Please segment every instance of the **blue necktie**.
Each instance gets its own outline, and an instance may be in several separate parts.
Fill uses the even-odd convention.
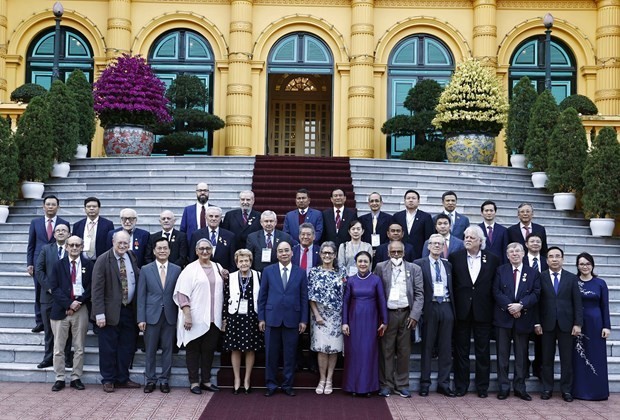
[[[215,245],[216,247],[216,235],[214,230],[212,230],[211,233],[210,241],[214,247]]]
[[[285,290],[288,282],[288,277],[287,272],[288,270],[285,266],[282,271],[282,276],[281,278],[283,287]]]
[[[533,259],[533,264],[532,268],[533,268],[537,271],[539,271],[539,268],[538,259],[539,258],[535,257]]]
[[[441,272],[438,261],[435,261],[435,269],[436,277],[435,282],[437,283],[441,283],[442,281],[441,276]],[[443,296],[436,296],[436,299],[438,303],[442,303],[444,298]]]
[[[58,259],[61,259],[62,257],[62,247],[58,247]]]
[[[558,273],[553,272],[554,279],[553,284],[556,295],[557,295],[558,291],[559,285]]]

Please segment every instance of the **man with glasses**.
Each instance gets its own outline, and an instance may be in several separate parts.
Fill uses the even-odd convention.
[[[50,282],[53,298],[51,317],[51,325],[55,337],[53,365],[56,379],[51,391],[59,391],[65,387],[66,350],[65,342],[69,348],[73,343],[74,351],[70,387],[80,391],[86,389],[81,380],[83,370],[85,341],[89,323],[88,317],[91,293],[93,262],[82,255],[83,249],[83,243],[81,238],[77,236],[71,236],[66,242],[66,255],[54,264]]]
[[[395,222],[390,224],[387,231],[387,236],[390,242],[395,241],[403,242],[404,246],[404,252],[403,259],[408,262],[414,262],[414,247],[410,243],[403,241],[403,229],[401,225]],[[375,255],[373,259],[373,264],[375,265],[381,262],[386,261],[390,258],[389,251],[389,242],[378,246],[375,251]]]
[[[404,249],[403,243],[399,241],[394,241],[389,243],[390,260],[377,264],[374,271],[382,280],[387,302],[389,320],[387,329],[381,339],[379,371],[380,396],[388,397],[392,391],[404,398],[412,397],[409,390],[409,367],[411,348],[411,330],[415,328],[421,316],[424,302],[424,292],[421,268],[413,263],[403,261]]]
[[[193,234],[196,230],[206,228],[207,226],[207,220],[206,211],[210,205],[208,201],[209,199],[209,188],[208,184],[204,182],[201,182],[196,185],[195,193],[196,191],[196,200],[195,204],[190,205],[184,208],[181,221],[180,230],[186,234],[188,242],[190,241]]]
[[[253,255],[253,270],[262,271],[265,267],[278,261],[276,250],[278,246],[281,242],[286,242],[290,244],[298,243],[289,235],[282,231],[275,229],[277,222],[276,213],[270,210],[266,210],[261,214],[260,223],[263,229],[249,235],[247,241],[247,249],[251,251]]]
[[[136,349],[137,325],[135,312],[136,290],[136,282],[139,277],[139,270],[135,255],[129,251],[131,238],[127,230],[121,230],[114,233],[112,240],[113,247],[98,258],[93,270],[92,297],[92,313],[91,317],[98,327],[99,351],[99,365],[102,378],[103,390],[108,393],[113,392],[115,388],[140,388],[140,385],[129,378],[129,367]]]
[[[144,264],[146,250],[151,235],[145,230],[136,227],[138,217],[136,211],[130,208],[125,208],[120,211],[120,215],[121,227],[114,230],[108,233],[108,251],[113,245],[113,235],[120,231],[126,232],[129,236],[129,248],[135,256],[136,258],[137,267],[139,268]]]
[[[162,238],[166,238],[169,244],[170,254],[168,258],[171,262],[182,268],[184,267],[188,260],[188,248],[186,234],[174,228],[176,219],[174,213],[169,210],[165,210],[160,213],[159,220],[162,229],[156,232],[151,233],[145,255],[145,264],[153,262],[157,257],[154,253],[155,243]]]
[[[508,243],[516,242],[520,243],[527,249],[526,240],[529,234],[534,233],[538,234],[542,241],[542,245],[540,251],[545,258],[547,250],[547,242],[546,229],[541,225],[533,222],[534,212],[533,206],[529,203],[521,203],[518,207],[517,215],[520,222],[509,227],[508,228]]]

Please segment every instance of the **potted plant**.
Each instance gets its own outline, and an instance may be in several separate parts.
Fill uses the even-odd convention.
[[[70,161],[75,155],[78,142],[79,130],[79,119],[73,96],[65,84],[59,80],[54,80],[47,95],[44,97],[48,103],[48,110],[59,117],[53,120],[52,128],[49,135],[54,143],[54,157],[55,161],[53,165],[52,176],[64,178],[67,177],[70,170]]]
[[[49,133],[53,130],[51,116],[48,107],[48,103],[43,95],[32,99],[21,118],[15,135],[15,139],[18,147],[19,178],[22,182],[22,194],[24,198],[39,199],[43,196],[44,188],[44,182],[48,180],[52,169],[54,158],[54,143]]]
[[[525,143],[524,152],[528,163],[528,167],[532,173],[532,182],[535,188],[544,188],[547,181],[547,144],[559,116],[559,111],[555,99],[549,90],[545,90],[537,98],[532,108],[529,122],[527,139]]]
[[[0,223],[5,223],[9,213],[9,206],[13,205],[18,196],[19,190],[19,179],[18,150],[17,145],[11,133],[9,122],[4,118],[0,118]]]
[[[506,142],[505,144],[507,153],[510,157],[512,167],[525,168],[525,159],[524,150],[527,137],[531,110],[538,96],[528,77],[522,77],[513,89],[513,95],[510,103],[506,128]]]
[[[437,114],[432,122],[436,128],[442,131],[446,138],[446,149],[448,160],[452,162],[490,164],[494,158],[495,150],[495,138],[503,128],[507,118],[508,105],[506,95],[498,79],[491,68],[485,67],[477,60],[471,58],[458,65],[449,83],[441,94],[436,110]]]
[[[557,124],[552,133],[548,146],[548,167],[547,172],[548,176],[547,187],[550,192],[554,193],[554,203],[557,210],[573,210],[576,202],[576,194],[581,193],[583,186],[583,170],[587,154],[587,139],[585,130],[577,112],[574,108],[568,108],[560,114]]]
[[[66,85],[70,92],[73,96],[76,107],[79,110],[78,115],[78,144],[75,158],[86,158],[88,151],[88,146],[92,141],[96,128],[95,114],[93,107],[93,98],[92,87],[81,70],[77,69],[70,74],[67,80]]]
[[[187,75],[179,75],[172,83],[166,93],[166,97],[169,101],[173,123],[157,127],[154,131],[157,134],[165,134],[156,145],[158,151],[171,155],[183,155],[191,149],[201,149],[205,147],[205,139],[201,133],[205,131],[210,132],[223,128],[225,124],[221,118],[205,111],[209,99],[207,90],[204,84],[197,76]]]
[[[583,171],[584,186],[582,200],[583,210],[586,217],[590,219],[591,232],[595,236],[612,236],[615,225],[615,218],[620,212],[620,144],[615,130],[610,127],[604,127],[592,141],[590,152],[587,157]]]
[[[19,103],[23,103],[28,104],[35,96],[42,96],[46,94],[47,90],[43,86],[33,83],[27,83],[20,86],[13,91],[10,96],[11,101]]]
[[[143,57],[124,54],[119,57],[103,71],[99,79],[95,82],[93,91],[94,103],[94,110],[104,130],[104,148],[108,156],[121,156],[132,155],[147,156],[151,154],[153,146],[153,134],[149,128],[157,123],[165,124],[171,120],[168,110],[166,106],[168,101],[165,97],[165,84],[159,80]]]

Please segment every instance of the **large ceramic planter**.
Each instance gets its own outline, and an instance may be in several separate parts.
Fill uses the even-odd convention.
[[[519,168],[525,168],[526,163],[526,159],[524,154],[512,154],[510,158],[510,162],[512,167]]]
[[[476,133],[463,134],[453,135],[446,138],[446,150],[448,161],[454,163],[458,163],[491,164],[495,154],[495,137],[484,134]]]
[[[21,186],[22,196],[26,199],[41,199],[43,195],[44,191],[44,183],[38,182],[24,181]]]
[[[614,231],[615,225],[615,220],[611,218],[591,218],[590,221],[590,225],[592,236],[608,237],[612,236]]]
[[[70,171],[70,163],[68,162],[62,162],[58,163],[54,163],[53,166],[52,170],[50,174],[53,177],[62,178],[66,178],[68,175]]]
[[[87,156],[88,150],[88,146],[86,145],[79,144],[77,147],[75,157],[76,158],[80,159],[88,157]]]
[[[533,186],[536,188],[545,188],[546,183],[548,179],[546,172],[542,171],[544,172],[532,172],[531,178]]]
[[[0,205],[0,224],[2,224],[6,223],[9,213],[9,206],[7,205]]]
[[[554,193],[554,197],[553,199],[556,210],[574,210],[576,203],[576,198],[575,194],[571,192],[565,193]]]
[[[114,156],[118,157],[127,156],[150,156],[152,152],[154,140],[153,133],[140,126],[109,126],[104,131],[104,149],[108,157]]]

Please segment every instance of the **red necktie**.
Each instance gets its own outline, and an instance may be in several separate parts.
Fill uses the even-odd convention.
[[[52,219],[48,219],[47,232],[48,241],[50,241],[51,240],[53,236],[53,232]]]
[[[336,210],[336,216],[335,220],[336,230],[338,231],[340,228],[341,223],[340,210]]]
[[[74,259],[73,261],[71,261],[72,266],[71,269],[71,277],[72,285],[76,285],[76,263]],[[71,298],[73,301],[74,297],[73,286],[72,286],[71,291]]]
[[[267,244],[266,242],[267,248],[272,249],[272,242],[271,238],[272,234],[270,233],[268,233],[267,236]]]
[[[305,210],[301,210],[298,214],[298,221],[299,225],[303,224],[305,221]]]
[[[527,236],[528,236],[530,232],[530,228],[529,226],[525,226],[523,227],[524,233],[524,239],[527,240]]]
[[[206,214],[205,207],[203,204],[202,209],[200,215],[200,228],[202,229],[206,227]]]
[[[492,245],[493,239],[493,227],[489,225],[487,228],[488,230],[488,237],[489,243],[491,243]]]
[[[308,254],[309,248],[305,247],[301,258],[300,266],[303,270],[307,270],[308,260]]]
[[[243,217],[244,225],[248,223],[248,214],[247,210],[243,210]]]

